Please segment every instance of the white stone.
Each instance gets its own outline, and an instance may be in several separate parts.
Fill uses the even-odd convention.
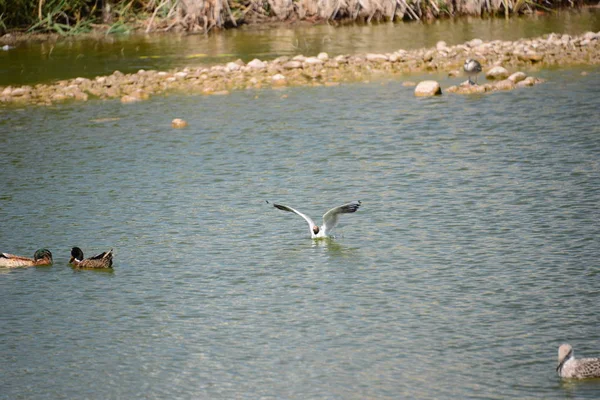
[[[366,54],[366,59],[369,61],[374,61],[379,62],[388,61],[388,57],[386,55],[382,54],[381,54],[370,53]]]
[[[475,38],[465,44],[471,48],[479,46],[484,43],[483,42],[481,39]]]
[[[247,66],[254,69],[263,69],[267,67],[266,63],[258,59],[254,59],[248,63]]]
[[[328,54],[326,52],[322,52],[317,55],[317,58],[323,61],[327,61],[329,58]]]
[[[526,73],[518,71],[520,72],[516,72],[509,76],[508,79],[509,80],[516,84],[517,83],[526,79],[527,78]]]
[[[234,62],[230,62],[226,64],[226,69],[229,71],[237,71],[240,69],[240,65]]]
[[[300,68],[302,67],[302,63],[299,61],[289,61],[284,64],[283,63],[283,68],[288,69],[293,69]]]
[[[309,65],[318,65],[323,64],[323,61],[316,57],[309,57],[305,59],[304,62]]]
[[[495,66],[486,72],[486,78],[489,79],[500,79],[498,80],[506,79],[509,75],[509,73],[507,69],[501,66]]]
[[[417,96],[421,97],[426,96],[432,96],[441,94],[441,88],[438,82],[431,80],[421,81],[416,87],[414,92],[416,97]]]
[[[284,82],[286,81],[286,77],[284,75],[280,74],[275,74],[277,75],[272,76],[272,80],[275,82]]]

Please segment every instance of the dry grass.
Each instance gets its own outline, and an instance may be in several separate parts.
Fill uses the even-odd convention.
[[[328,20],[365,22],[378,21],[421,20],[460,15],[497,15],[508,16],[550,7],[567,7],[582,4],[584,0],[103,0],[0,0],[0,32],[19,28],[31,31],[55,31],[61,34],[72,34],[90,26],[96,27],[104,25],[109,33],[131,30],[132,26],[143,27],[148,32],[155,30],[178,30],[208,32],[215,28],[224,28],[240,24],[267,21],[324,21]],[[16,2],[20,7],[14,8]]]

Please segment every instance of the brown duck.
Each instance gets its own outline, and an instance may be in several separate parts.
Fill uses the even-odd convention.
[[[7,253],[0,253],[0,267],[16,268],[17,267],[40,266],[49,266],[53,264],[53,260],[51,252],[47,249],[38,249],[34,254],[34,258],[19,256]]]
[[[73,247],[71,251],[71,257],[68,263],[77,268],[101,269],[112,268],[112,257],[113,259],[112,249],[108,251],[89,258],[85,258],[82,250],[78,247]]]

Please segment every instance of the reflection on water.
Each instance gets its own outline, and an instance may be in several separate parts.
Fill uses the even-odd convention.
[[[91,77],[110,74],[116,70],[126,73],[146,69],[165,69],[200,64],[226,63],[240,58],[246,62],[254,58],[269,59],[284,55],[291,56],[299,54],[315,55],[324,50],[331,55],[376,52],[391,52],[401,48],[410,49],[433,46],[441,39],[451,45],[461,43],[474,38],[486,40],[513,40],[555,32],[578,34],[590,30],[595,32],[600,30],[600,11],[594,8],[577,11],[562,11],[545,15],[535,15],[506,19],[461,18],[421,23],[390,23],[341,26],[321,25],[317,26],[255,28],[242,27],[209,35],[183,35],[177,34],[159,35],[109,36],[99,40],[66,39],[58,43],[25,43],[8,52],[0,51],[0,85],[28,84],[77,77]]]
[[[598,260],[600,256],[600,126],[597,119],[600,73],[589,67],[585,76],[578,70],[536,72],[547,81],[535,87],[477,97],[443,96],[436,99],[418,99],[397,81],[322,87],[236,92],[226,96],[168,96],[128,105],[110,101],[0,111],[1,250],[24,255],[41,246],[52,250],[55,265],[49,268],[24,268],[0,272],[0,397],[8,399],[105,398],[199,398],[482,399],[598,399],[597,383],[561,384],[555,372],[558,345],[568,340],[582,356],[598,354]],[[315,216],[327,206],[361,198],[362,209],[340,221],[333,239],[313,242],[302,219],[283,216],[263,199],[306,205],[306,214]],[[113,247],[115,272],[75,271],[68,265],[71,247],[78,245],[92,255]],[[188,129],[175,130],[169,126],[175,115],[189,121]]]

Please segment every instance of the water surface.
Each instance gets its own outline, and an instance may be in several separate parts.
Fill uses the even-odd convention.
[[[46,246],[54,253],[55,266],[0,271],[0,397],[8,399],[107,398],[478,398],[596,399],[600,391],[599,381],[560,383],[555,374],[558,345],[570,342],[579,356],[599,356],[600,246],[600,126],[598,117],[600,74],[592,68],[582,77],[579,70],[542,72],[548,83],[532,88],[483,96],[449,96],[419,100],[397,81],[314,88],[235,92],[228,96],[159,97],[134,105],[97,101],[23,110],[7,109],[0,112],[0,250],[27,255]],[[364,204],[356,214],[344,216],[332,241],[313,242],[303,219],[267,206],[265,199],[291,205],[318,219],[327,208],[359,198]],[[115,272],[74,271],[67,265],[70,247],[79,245],[88,256],[114,247]],[[186,118],[190,127],[180,130],[169,128],[174,117]]]

